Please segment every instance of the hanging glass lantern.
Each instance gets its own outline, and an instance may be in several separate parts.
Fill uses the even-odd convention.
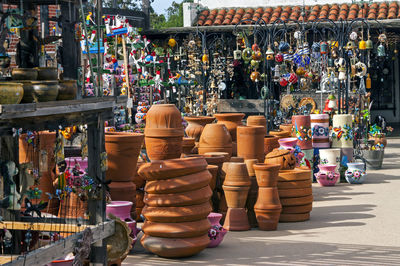
[[[385,48],[383,44],[381,43],[377,48],[377,55],[378,57],[382,57],[386,56]]]

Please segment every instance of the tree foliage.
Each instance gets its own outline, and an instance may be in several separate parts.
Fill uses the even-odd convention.
[[[171,6],[166,9],[167,16],[166,17],[162,14],[156,14],[153,9],[151,15],[151,22],[150,20],[151,27],[157,29],[173,27],[182,27],[183,25],[183,3],[191,3],[194,1],[192,0],[185,0],[180,3],[178,3],[174,1],[171,5]]]

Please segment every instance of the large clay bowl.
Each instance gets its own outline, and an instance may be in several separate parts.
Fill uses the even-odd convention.
[[[242,125],[242,120],[246,114],[242,113],[225,113],[221,114],[214,114],[214,118],[215,116],[218,121],[216,122],[219,124],[224,124],[228,130],[232,138],[232,142],[236,140],[236,127]]]
[[[146,193],[144,199],[144,203],[149,206],[160,207],[186,206],[200,204],[209,201],[212,195],[212,191],[208,185],[204,187],[196,190],[179,193],[165,194],[152,194]]]
[[[310,187],[308,188],[302,188],[284,189],[279,189],[279,196],[283,198],[304,197],[302,196],[312,195],[312,188]]]
[[[12,68],[11,75],[13,80],[37,80],[38,74],[38,70],[33,68],[14,68],[13,70]]]
[[[142,215],[143,214],[147,220],[157,222],[166,222],[164,223],[173,222],[187,222],[194,221],[207,218],[208,215],[212,210],[210,203],[208,201],[201,204],[189,206],[179,207],[155,207],[145,206],[142,211]]]
[[[297,206],[284,206],[282,209],[282,213],[291,214],[304,213],[311,212],[312,210],[312,203],[309,204]]]
[[[307,188],[311,188],[312,184],[311,179],[307,179],[307,180],[294,181],[278,182],[278,186],[277,184],[278,189],[294,189]]]
[[[188,136],[192,138],[195,138],[195,141],[198,142],[205,125],[213,122],[215,119],[214,117],[200,116],[190,116],[188,117],[184,117],[184,119],[188,122],[188,126],[186,127],[185,131]]]
[[[310,219],[310,214],[309,212],[307,213],[293,214],[281,213],[280,217],[279,222],[299,222],[306,221]]]
[[[58,75],[57,68],[51,67],[37,67],[37,74],[38,72],[37,79],[40,80],[56,80],[58,79]]]
[[[208,170],[205,170],[200,172],[192,174],[169,179],[165,180],[161,180],[147,181],[145,187],[145,191],[148,193],[160,194],[177,193],[184,192],[196,189],[199,189],[209,184],[212,178],[212,176]]]
[[[76,99],[78,86],[77,85],[77,81],[75,80],[60,80],[59,83],[59,93],[57,99],[58,100],[71,100]]]
[[[311,195],[307,195],[309,196],[291,198],[280,198],[280,199],[282,206],[297,206],[311,204],[313,201],[313,196]]]
[[[40,102],[55,101],[57,98],[59,90],[58,84],[58,80],[42,80],[40,81],[32,81],[33,93],[33,97],[35,102]]]
[[[183,158],[166,160],[162,161],[156,161],[142,165],[139,169],[138,173],[148,181],[157,180],[163,180],[185,175],[196,173],[202,171],[206,169],[208,164],[204,158],[200,157],[190,157],[186,158]]]
[[[147,154],[151,161],[164,160],[180,158],[182,153],[183,148],[182,145],[183,141],[182,136],[163,136],[155,137],[146,135],[148,132],[154,129],[147,129],[145,131],[145,143]],[[155,129],[153,130],[162,131],[170,131],[174,134],[176,134],[175,129]]]
[[[32,82],[28,80],[16,80],[12,82],[21,83],[23,84],[23,92],[24,90],[22,101],[21,99],[21,103],[33,103],[34,101],[33,95],[33,91]]]
[[[295,181],[310,180],[311,170],[305,170],[297,168],[293,170],[281,170],[279,171],[278,182],[281,181]]]
[[[0,104],[19,104],[21,101],[23,97],[24,93],[23,85],[22,83],[6,82],[0,82]]]
[[[141,239],[141,243],[145,249],[159,256],[168,258],[172,258],[187,257],[192,256],[200,252],[206,248],[210,242],[210,240],[207,234],[199,237],[187,238],[165,238],[155,237],[149,236],[145,234]]]
[[[175,223],[160,223],[156,222],[146,221],[142,227],[143,232],[147,235],[152,236],[158,237],[175,238],[181,238],[194,237],[201,236],[207,233],[211,226],[210,222],[206,218],[198,221]]]

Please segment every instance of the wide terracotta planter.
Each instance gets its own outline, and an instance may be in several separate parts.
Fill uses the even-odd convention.
[[[201,157],[187,157],[189,158],[169,159],[171,160],[156,161],[142,165],[139,169],[138,173],[148,181],[159,180],[163,180],[186,175],[197,173],[207,169],[207,163],[205,159]]]
[[[118,132],[105,132],[105,147],[107,154],[107,160],[108,168],[106,172],[106,179],[114,181],[123,182],[132,180],[136,173],[136,168],[138,157],[140,153],[144,138],[143,134],[136,133]]]
[[[312,195],[308,195],[308,196],[299,197],[289,198],[280,198],[280,199],[282,206],[299,206],[303,205],[310,204],[313,202],[313,197]]]
[[[310,187],[308,188],[297,188],[283,189],[279,189],[279,196],[283,198],[301,197],[304,196],[308,195],[312,195],[312,188]]]
[[[199,143],[198,154],[204,154],[210,152],[227,152],[231,158],[232,154],[232,140],[228,130],[223,124],[207,124],[204,128],[200,138]]]
[[[150,193],[157,194],[178,193],[201,188],[209,184],[212,178],[212,176],[207,169],[193,174],[184,175],[177,177],[164,180],[147,181],[145,187],[145,192]]]
[[[151,160],[163,160],[177,158],[181,157],[182,149],[182,138],[184,135],[181,114],[174,104],[161,104],[157,105],[153,105],[146,114],[145,141],[147,154]]]
[[[229,186],[223,185],[224,192],[228,208],[244,208],[246,203],[247,197],[249,190],[250,186],[245,187],[241,187]]]
[[[313,148],[330,148],[329,133],[329,115],[327,114],[312,114],[310,115],[311,119],[312,139],[312,144]]]
[[[181,238],[196,237],[201,236],[207,234],[207,233],[211,226],[207,218],[195,221],[190,222],[170,223],[162,223],[147,221],[143,224],[142,228],[143,232],[147,235],[156,237],[175,238]]]
[[[280,166],[280,170],[287,170],[294,169],[296,165],[296,159],[292,153],[288,150],[286,150],[274,149],[274,150],[266,155],[264,163],[267,164],[279,164]]]
[[[187,222],[199,220],[207,218],[208,215],[212,210],[210,203],[208,201],[202,204],[180,207],[155,207],[145,206],[142,211],[142,215],[143,214],[147,220],[154,222],[161,222],[165,223],[178,222]]]
[[[309,115],[296,115],[292,116],[292,124],[295,135],[298,139],[299,140],[297,144],[301,149],[312,149],[312,137],[311,120]]]
[[[247,167],[245,163],[234,163],[230,162],[227,166],[225,179],[223,184],[226,186],[240,186],[249,187],[251,184],[247,170]]]
[[[163,194],[153,194],[147,193],[144,197],[144,203],[149,206],[160,207],[168,207],[187,206],[199,204],[209,201],[212,195],[212,191],[208,185],[204,187],[199,189],[179,193]]]
[[[278,182],[287,181],[299,181],[310,180],[310,176],[311,170],[308,170],[296,168],[297,169],[289,170],[280,170],[279,173],[278,178]]]
[[[209,184],[211,190],[212,190],[213,192],[216,187],[217,180],[219,169],[219,167],[215,165],[209,165],[208,164],[207,169],[210,173],[212,176],[212,178]]]
[[[206,248],[210,242],[210,240],[207,234],[198,237],[186,238],[166,238],[156,237],[150,236],[145,234],[141,239],[141,243],[145,249],[161,257],[171,258],[175,258],[186,257],[192,256],[200,252]]]
[[[228,208],[225,219],[223,227],[227,230],[230,231],[245,231],[250,229],[252,227],[250,227],[247,215],[246,210],[245,208]]]
[[[267,121],[265,116],[261,115],[255,115],[253,116],[248,116],[247,121],[247,126],[262,126],[264,129],[264,137],[267,133],[267,126],[266,128]]]
[[[196,142],[199,142],[201,134],[206,124],[208,124],[212,123],[215,119],[215,117],[199,116],[188,116],[183,118],[188,122],[188,124],[185,130],[185,131],[188,137],[194,138]]]
[[[280,189],[292,189],[307,188],[311,188],[312,184],[312,183],[311,179],[307,179],[309,180],[294,181],[278,182],[277,187]]]
[[[183,138],[182,145],[182,153],[185,154],[189,154],[193,153],[193,149],[195,148],[195,139],[193,138]]]
[[[307,213],[312,211],[312,203],[309,203],[309,204],[297,206],[284,206],[282,209],[282,213],[289,214]]]
[[[276,187],[277,185],[278,176],[279,172],[281,166],[278,164],[263,164],[259,163],[253,165],[257,180],[257,183],[259,187]]]
[[[279,220],[281,213],[281,209],[254,209],[254,210],[258,224],[259,229],[262,230],[267,231],[271,231],[276,230],[279,222]]]
[[[280,146],[278,141],[279,139],[278,137],[270,135],[264,137],[264,154],[267,154],[271,152],[276,148],[279,148]]]
[[[264,144],[265,128],[261,126],[237,126],[237,155],[245,159],[258,159],[261,163],[264,159]]]
[[[281,209],[282,207],[279,196],[278,189],[275,187],[259,187],[257,201],[254,206],[254,209],[264,209],[262,210],[270,209],[268,210],[277,209]]]
[[[236,127],[242,125],[242,120],[246,114],[242,113],[224,113],[222,114],[214,114],[214,116],[217,120],[218,125],[219,124],[224,124],[227,128],[232,138],[232,141],[236,141]]]
[[[279,222],[299,222],[306,221],[310,219],[310,213],[308,212],[306,213],[293,214],[285,213],[281,213],[280,217]]]

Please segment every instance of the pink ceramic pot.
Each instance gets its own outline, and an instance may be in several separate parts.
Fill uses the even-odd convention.
[[[319,164],[318,167],[319,168],[321,172],[326,173],[332,172],[335,173],[336,165],[334,164]]]
[[[133,240],[132,243],[132,249],[133,249],[135,244],[137,240],[137,235],[141,230],[136,227],[136,221],[131,221],[126,223],[131,230],[130,238],[131,236]]]
[[[68,168],[72,169],[73,168],[74,168],[76,164],[79,164],[79,167],[82,172],[86,172],[85,171],[88,167],[88,158],[85,158],[83,161],[81,157],[67,157],[69,158],[65,158],[66,163]]]
[[[223,228],[219,222],[223,215],[219,213],[215,213],[211,212],[207,217],[210,223],[211,223],[211,227],[209,230],[208,235],[211,241],[207,247],[209,248],[213,248],[218,246],[222,241],[227,231],[225,228]]]
[[[339,178],[341,174],[332,172],[327,173],[319,172],[315,174],[317,181],[321,186],[334,186]]]
[[[297,138],[282,138],[278,140],[279,143],[282,148],[286,149],[290,149],[294,148],[297,144],[298,140]]]
[[[133,220],[132,219],[130,213],[133,203],[128,201],[111,201],[111,203],[107,204],[106,209],[106,217],[110,213],[121,219],[123,221],[129,222]]]

